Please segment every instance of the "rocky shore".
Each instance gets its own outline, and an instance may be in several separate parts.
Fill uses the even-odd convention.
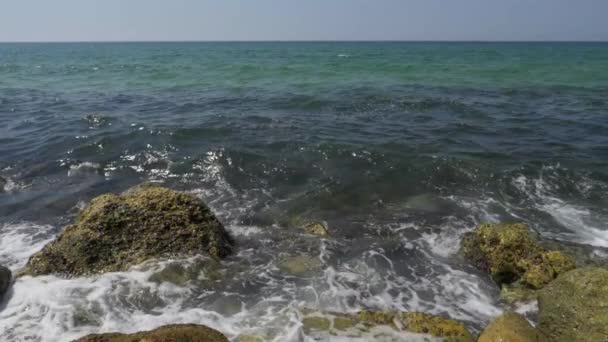
[[[468,262],[491,277],[501,289],[502,300],[509,304],[524,301],[538,301],[538,320],[533,326],[525,317],[513,312],[507,312],[496,318],[477,338],[461,323],[447,317],[418,312],[385,312],[368,310],[352,313],[325,312],[302,308],[301,326],[303,333],[312,336],[336,336],[375,339],[394,334],[409,333],[428,336],[442,340],[463,342],[536,341],[605,341],[608,336],[608,270],[601,267],[578,267],[576,260],[566,252],[543,247],[525,224],[483,224],[462,239],[461,253]],[[57,238],[31,257],[19,276],[38,276],[51,274],[63,277],[78,277],[114,271],[123,271],[150,259],[166,257],[208,255],[216,263],[233,253],[235,246],[234,240],[206,205],[194,196],[153,185],[144,185],[133,188],[122,194],[105,194],[94,199],[80,213],[73,224],[67,226]],[[87,336],[77,340],[83,342],[162,341],[228,341],[227,337],[220,332],[202,325],[169,325],[151,331],[128,334],[113,333]],[[304,255],[283,260],[281,271],[294,275],[305,274],[321,266],[313,260]],[[306,233],[323,238],[330,238],[329,229],[323,223],[306,223],[302,227]],[[7,292],[11,282],[11,271],[0,266],[0,297]],[[265,341],[268,336],[237,336],[236,341]]]

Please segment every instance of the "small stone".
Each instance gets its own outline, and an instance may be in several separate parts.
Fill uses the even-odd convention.
[[[304,227],[304,231],[309,234],[316,235],[321,237],[325,237],[329,236],[329,232],[327,227],[325,224],[321,223],[313,223]]]

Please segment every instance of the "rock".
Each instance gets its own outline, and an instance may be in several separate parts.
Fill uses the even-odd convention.
[[[500,316],[487,326],[476,342],[548,342],[547,337],[534,327],[521,315],[513,312],[509,312]]]
[[[328,229],[326,225],[322,223],[311,223],[313,224],[309,224],[304,227],[304,231],[309,234],[316,235],[322,237],[328,237],[329,233]]]
[[[476,267],[489,273],[499,285],[510,284],[517,282],[526,287],[533,289],[541,288],[562,273],[575,268],[575,262],[571,257],[560,251],[548,251],[539,245],[525,224],[484,224],[465,236],[462,243],[462,249],[464,254]]]
[[[236,342],[264,342],[266,341],[262,338],[258,336],[248,335],[239,335],[233,340]]]
[[[201,256],[200,257],[192,258],[187,261],[182,260],[170,262],[163,265],[161,269],[156,271],[151,274],[148,280],[157,283],[161,283],[165,282],[180,286],[184,286],[190,283],[192,283],[199,287],[209,287],[214,282],[223,279],[221,263],[215,259]],[[150,265],[154,265],[152,262]]]
[[[563,274],[540,291],[538,296],[539,310],[539,328],[553,341],[608,341],[608,269],[596,267],[586,267],[573,270]]]
[[[471,335],[463,324],[456,321],[441,317],[423,313],[413,312],[400,312],[363,311],[353,314],[310,312],[302,320],[305,333],[309,333],[315,331],[325,331],[334,335],[343,335],[345,330],[350,332],[346,336],[357,336],[361,337],[372,328],[383,326],[389,327],[396,331],[428,335],[444,339],[449,342],[470,342],[474,341]]]
[[[10,286],[12,278],[12,274],[10,270],[10,269],[0,265],[0,300],[2,299],[4,295],[8,290]]]
[[[279,269],[284,272],[294,276],[308,276],[312,275],[318,271],[322,268],[322,264],[318,257],[313,257],[306,255],[298,255],[296,256],[291,256],[284,259],[279,263]]]
[[[201,325],[186,324],[182,325],[169,325],[161,327],[151,331],[144,332],[140,332],[133,334],[124,334],[116,333],[89,335],[76,340],[75,342],[179,342],[183,341],[194,342],[228,342],[229,340],[221,333],[208,327]]]
[[[520,283],[516,283],[512,284],[504,284],[501,288],[500,294],[500,298],[505,302],[509,304],[513,304],[517,302],[526,302],[535,301],[537,298],[537,294],[538,290],[532,289],[528,287],[524,286]]]
[[[78,276],[106,272],[123,271],[146,260],[160,257],[189,256],[201,254],[208,254],[215,258],[221,258],[231,254],[234,242],[222,225],[204,203],[194,196],[153,185],[137,186],[122,195],[106,194],[93,199],[89,205],[81,211],[75,223],[66,227],[59,237],[30,258],[23,274],[34,275],[54,274],[68,276]]]

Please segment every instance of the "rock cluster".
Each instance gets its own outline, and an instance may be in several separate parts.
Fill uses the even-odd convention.
[[[477,267],[488,272],[499,285],[510,284],[517,282],[526,287],[533,289],[539,289],[553,280],[560,274],[575,268],[574,260],[569,256],[559,251],[550,251],[545,249],[538,244],[525,224],[485,224],[477,228],[474,232],[470,233],[463,239],[462,246],[465,256]]]
[[[185,284],[196,280],[204,268],[211,278],[215,277],[212,264],[234,252],[234,241],[208,207],[194,196],[153,185],[144,185],[133,188],[122,194],[105,194],[94,199],[81,212],[74,223],[66,227],[57,239],[32,256],[21,274],[33,276],[51,274],[70,277],[125,270],[146,260],[164,257],[210,255],[187,268],[177,264],[152,275],[150,281]],[[509,312],[495,319],[479,336],[478,342],[608,341],[608,270],[597,267],[576,268],[574,259],[563,252],[542,247],[524,224],[485,224],[465,236],[462,242],[462,253],[473,265],[489,274],[503,290],[504,298],[515,300],[524,299],[539,299],[539,324],[536,329],[521,315]],[[337,336],[364,338],[371,328],[381,327],[399,333],[407,332],[432,336],[451,342],[471,342],[475,340],[462,323],[444,317],[415,312],[362,311],[352,314],[304,310],[301,327],[306,334],[326,333]],[[132,334],[111,333],[82,337],[78,342],[130,342],[229,341],[223,334],[206,326],[191,325],[169,325],[151,331]],[[278,266],[283,273],[299,277],[312,276],[322,268],[321,260],[303,255],[292,255],[282,259]],[[329,237],[329,229],[322,222],[298,225],[307,233],[325,238]],[[0,265],[0,299],[7,292],[11,282],[11,271]],[[254,336],[239,336],[236,341],[257,341],[262,339]]]
[[[479,227],[463,239],[462,248],[465,256],[477,267],[489,273],[501,287],[508,300],[531,300],[538,299],[539,310],[538,314],[539,322],[538,330],[528,325],[525,319],[514,314],[507,314],[500,317],[489,326],[480,337],[479,342],[502,341],[608,341],[608,270],[600,267],[591,267],[577,268],[574,259],[560,251],[545,249],[538,244],[524,224],[486,224]]]

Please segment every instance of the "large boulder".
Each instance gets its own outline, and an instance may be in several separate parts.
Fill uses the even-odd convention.
[[[513,312],[509,312],[500,316],[487,326],[479,337],[477,341],[481,342],[548,342],[547,337],[534,327],[521,315]]]
[[[10,286],[11,282],[12,274],[10,270],[10,269],[0,265],[0,300],[2,299],[4,295],[8,290]]]
[[[153,185],[144,185],[132,189],[121,195],[106,194],[93,199],[89,205],[81,211],[74,224],[68,225],[55,241],[50,243],[30,258],[22,274],[33,275],[55,274],[66,276],[78,276],[97,273],[127,270],[130,267],[152,258],[208,254],[219,259],[231,253],[234,242],[222,225],[204,203],[194,196]]]
[[[573,270],[561,275],[555,280],[540,291],[538,296],[539,312],[539,328],[553,341],[563,342],[578,341],[608,341],[608,269],[593,267],[586,267]]]
[[[414,333],[433,336],[449,342],[471,342],[475,340],[462,323],[446,318],[425,313],[411,312],[393,312],[371,311],[367,310],[352,314],[335,313],[314,311],[306,312],[302,322],[305,333],[324,332],[331,335],[368,338],[369,330],[378,327],[390,327],[396,332]]]
[[[540,289],[561,274],[575,268],[575,262],[571,257],[560,251],[553,251],[547,250],[538,244],[526,225],[522,224],[484,224],[465,236],[462,243],[462,249],[464,254],[476,267],[489,273],[496,282],[500,285],[516,283],[530,289]]]
[[[73,342],[187,342],[228,342],[229,340],[221,333],[208,327],[201,325],[186,324],[182,325],[170,325],[161,327],[151,331],[144,332],[140,332],[133,334],[124,334],[116,333],[89,335],[79,339]]]

